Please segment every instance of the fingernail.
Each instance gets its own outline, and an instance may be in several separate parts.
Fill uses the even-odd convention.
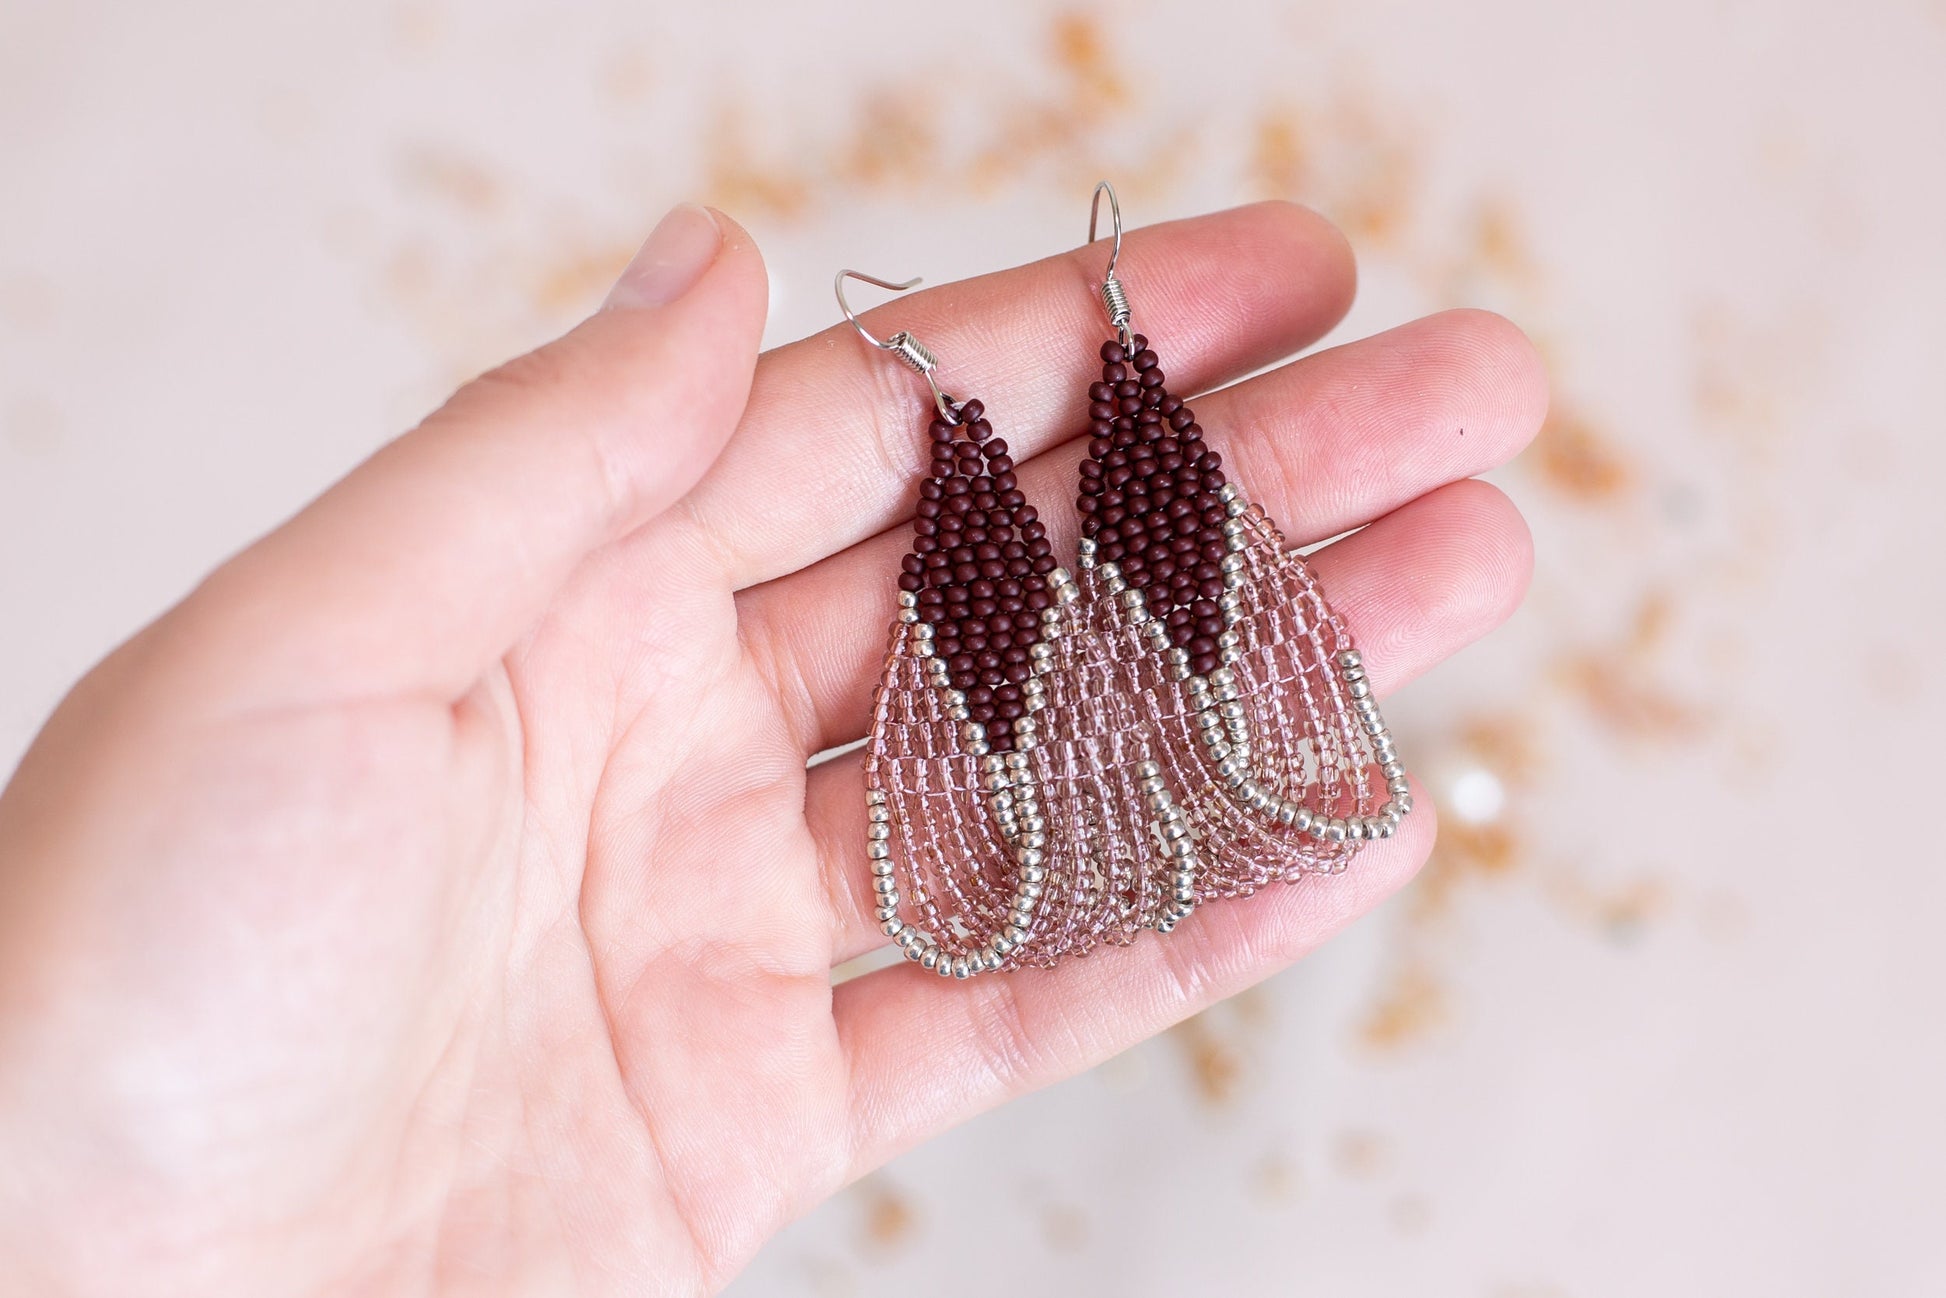
[[[692,288],[718,256],[722,243],[722,232],[711,212],[699,205],[687,202],[671,210],[656,227],[617,280],[604,304],[604,308],[653,308],[672,302]]]

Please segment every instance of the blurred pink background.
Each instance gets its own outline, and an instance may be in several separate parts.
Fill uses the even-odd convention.
[[[785,1232],[733,1294],[1067,1293],[1472,1295],[1478,1298],[1945,1293],[1946,855],[1918,815],[1940,788],[1946,369],[1946,4],[1551,4],[1226,0],[1057,10],[1013,0],[963,7],[449,3],[134,6],[14,0],[0,30],[0,756],[9,767],[67,685],[107,649],[474,371],[558,332],[587,310],[664,207],[689,196],[720,204],[754,229],[775,280],[772,343],[827,325],[834,266],[945,280],[1079,242],[1093,180],[1113,177],[1135,224],[1276,194],[1318,206],[1351,234],[1364,279],[1341,341],[1450,304],[1503,310],[1539,340],[1557,378],[1555,415],[1533,451],[1498,476],[1535,525],[1540,567],[1524,612],[1387,708],[1444,821],[1437,857],[1417,885],[1305,964],[1082,1077],[984,1119],[897,1162]]]

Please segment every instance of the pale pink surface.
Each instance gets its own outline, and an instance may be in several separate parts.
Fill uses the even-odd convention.
[[[783,1236],[740,1292],[901,1293],[916,1263],[988,1288],[1028,1271],[1051,1288],[1492,1295],[1932,1292],[1943,1274],[1929,1231],[1938,1213],[1942,873],[1922,820],[1840,868],[1806,813],[1837,752],[1931,779],[1945,707],[1931,646],[1943,632],[1937,391],[1946,193],[1937,174],[1946,19],[1918,1],[1834,15],[1812,5],[1575,7],[1493,2],[1470,6],[1217,3],[1198,10],[1199,41],[1155,40],[1163,9],[1125,6],[1089,25],[1106,54],[1088,63],[1036,5],[990,4],[973,20],[877,10],[581,8],[577,22],[512,6],[161,7],[117,12],[105,34],[81,6],[17,14],[0,54],[0,341],[1,722],[16,752],[69,681],[111,643],[467,374],[557,329],[597,296],[654,211],[695,192],[751,214],[776,279],[775,340],[828,324],[828,270],[848,258],[944,279],[1078,240],[1087,184],[1110,173],[1155,216],[1272,192],[1306,199],[1347,223],[1365,271],[1348,338],[1456,301],[1500,307],[1533,327],[1556,363],[1562,411],[1536,454],[1499,477],[1534,517],[1542,563],[1530,612],[1388,710],[1453,831],[1423,888],[1247,1002],[917,1152]],[[890,101],[921,115],[938,97],[917,51],[950,47],[993,88],[955,97],[928,150],[870,152]],[[1166,1162],[1129,1132],[1174,1131]],[[1410,647],[1415,629],[1398,624],[1373,654]]]

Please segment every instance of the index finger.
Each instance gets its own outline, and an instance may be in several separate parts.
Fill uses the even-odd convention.
[[[685,512],[713,538],[738,589],[785,575],[881,531],[910,515],[912,485],[927,463],[928,394],[923,382],[840,324],[767,354],[760,362],[743,422],[707,475],[684,500]],[[1349,246],[1333,225],[1307,208],[1269,202],[1130,231],[1117,270],[1132,300],[1137,328],[1170,339],[1171,384],[1186,394],[1229,382],[1314,342],[1341,319],[1354,295],[1355,275]],[[1084,420],[1086,384],[1101,364],[1096,350],[1110,334],[1099,296],[1108,240],[1024,266],[911,294],[863,314],[866,326],[881,336],[907,329],[941,358],[941,384],[960,398],[979,397],[1018,462],[1075,434]]]

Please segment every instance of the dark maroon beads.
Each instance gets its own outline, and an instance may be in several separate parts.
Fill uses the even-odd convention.
[[[993,751],[1014,749],[1013,726],[1027,713],[1021,685],[1031,674],[1031,649],[1042,638],[1040,613],[1054,603],[1045,578],[1056,567],[1044,525],[1017,489],[1007,442],[995,436],[982,403],[971,399],[959,407],[957,425],[936,419],[930,424],[931,476],[921,480],[912,551],[902,560],[899,588],[917,593],[917,614],[932,628],[935,655],[946,664],[951,685],[965,696],[969,719],[983,725]]]
[[[1083,536],[1096,539],[1098,560],[1117,563],[1130,585],[1142,590],[1150,613],[1165,624],[1172,644],[1187,651],[1194,673],[1205,676],[1220,664],[1215,638],[1224,628],[1216,603],[1224,590],[1219,564],[1229,549],[1221,527],[1228,514],[1220,492],[1224,482],[1220,456],[1208,448],[1188,406],[1167,391],[1158,356],[1138,334],[1127,349],[1115,339],[1101,345],[1101,380],[1088,389],[1091,443],[1080,470],[1078,506]]]

